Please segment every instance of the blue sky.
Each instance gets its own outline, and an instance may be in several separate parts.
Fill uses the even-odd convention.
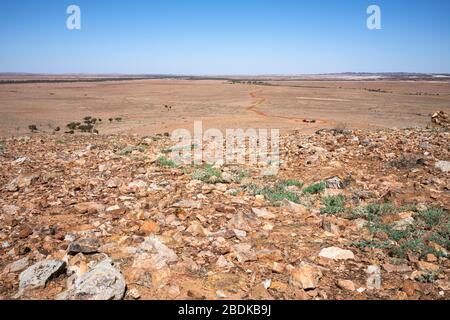
[[[190,74],[292,74],[346,72],[419,72],[450,73],[450,0],[317,0],[313,1],[289,0],[122,0],[1,0],[0,5],[0,72],[71,73],[139,73]],[[81,30],[66,30],[66,9],[71,3],[81,7]],[[382,12],[382,30],[368,30],[366,9],[371,4],[380,5]]]

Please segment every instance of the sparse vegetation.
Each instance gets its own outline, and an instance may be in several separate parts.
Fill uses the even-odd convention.
[[[345,209],[344,207],[345,197],[341,195],[337,195],[339,196],[326,196],[322,198],[322,203],[325,207],[320,209],[320,213],[330,215],[340,213],[344,211]]]
[[[395,222],[389,223],[383,221],[383,217],[409,211],[413,212],[418,209],[413,205],[409,205],[398,208],[390,204],[369,204],[369,205],[357,208],[352,213],[351,218],[362,218],[368,221],[367,227],[372,234],[384,234],[389,240],[384,247],[388,249],[390,254],[397,257],[404,258],[409,253],[422,257],[429,253],[439,256],[444,254],[427,245],[430,241],[439,245],[448,250],[450,249],[450,217],[441,209],[430,209],[420,212],[414,213],[412,223],[408,224],[403,227],[398,227]]]
[[[301,188],[305,185],[304,184],[303,182],[291,179],[287,180],[281,180],[279,184],[284,187],[289,187],[294,186],[300,188]]]
[[[79,132],[86,133],[92,133],[97,134],[99,133],[98,129],[94,128],[97,123],[98,119],[90,116],[87,116],[83,118],[83,123],[79,122],[72,122],[66,125],[66,127],[70,130],[65,133],[73,134],[78,130]]]
[[[259,85],[270,86],[271,84],[267,82],[252,80],[247,80],[249,81],[243,80],[230,80],[230,83],[233,84],[242,84],[255,85]]]
[[[197,144],[192,144],[190,145],[189,145],[181,147],[167,148],[161,149],[161,152],[165,154],[171,153],[175,151],[175,152],[179,151],[188,150],[194,150],[197,146]],[[158,136],[156,139],[160,139]],[[155,140],[155,138],[151,138],[154,140]]]
[[[321,192],[325,190],[326,188],[326,183],[322,181],[323,182],[321,182],[314,184],[311,185],[305,188],[303,191],[304,194],[316,194]]]
[[[418,281],[424,283],[432,283],[436,281],[437,279],[437,274],[433,272],[428,271],[420,275],[415,279]]]
[[[287,186],[282,182],[278,182],[273,186],[269,186],[261,187],[254,184],[250,184],[245,187],[245,190],[249,193],[253,195],[262,195],[269,201],[275,204],[285,199],[296,203],[300,203],[299,197],[298,193],[293,191],[287,190]]]
[[[385,214],[390,214],[395,212],[396,210],[394,206],[390,204],[371,204],[361,207],[359,207],[353,210],[350,216],[351,219],[355,219],[360,218],[366,219],[369,221],[373,221],[380,216],[384,215]]]
[[[196,170],[192,175],[193,180],[199,180],[208,183],[216,183],[220,182],[221,178],[221,171],[215,168],[211,165],[206,165],[201,168]]]
[[[157,161],[158,165],[162,166],[160,167],[171,168],[176,168],[177,166],[175,162],[165,157],[159,157]]]
[[[383,249],[390,248],[391,245],[390,242],[386,241],[370,240],[359,240],[361,241],[354,242],[350,245],[353,247],[360,248],[358,249],[369,248],[374,248]]]
[[[249,176],[249,172],[247,170],[240,168],[233,168],[231,171],[232,175],[233,174],[235,182],[240,183],[242,182],[242,180]]]

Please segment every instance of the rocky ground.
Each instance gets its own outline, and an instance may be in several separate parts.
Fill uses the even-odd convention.
[[[36,134],[2,140],[0,147],[0,299],[429,299],[450,299],[450,218],[450,133],[446,124],[435,120],[435,127],[379,131],[323,130],[309,136],[294,132],[282,137],[281,170],[274,176],[258,167],[231,165],[177,166],[168,159],[169,138],[163,135],[150,137],[55,133],[51,135]]]

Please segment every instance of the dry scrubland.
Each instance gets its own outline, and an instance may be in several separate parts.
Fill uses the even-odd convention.
[[[449,127],[450,83],[440,82],[275,81],[261,84],[231,84],[226,81],[137,80],[120,82],[0,85],[0,149],[0,299],[397,299],[450,299],[450,218],[450,136]],[[230,128],[283,128],[280,171],[275,175],[264,169],[268,164],[178,166],[168,158],[172,144],[165,133],[180,127],[191,127],[194,120],[204,120],[205,127]],[[445,111],[431,119],[430,115],[439,110]]]
[[[0,85],[0,136],[29,133],[29,125],[36,125],[39,131],[50,132],[58,126],[64,131],[68,123],[80,121],[86,116],[101,118],[103,123],[97,128],[102,133],[136,133],[142,135],[160,133],[182,127],[191,127],[194,120],[203,120],[206,127],[223,128],[268,128],[297,129],[311,133],[322,127],[332,128],[344,125],[351,128],[381,128],[425,126],[429,120],[429,114],[439,110],[450,111],[450,82],[373,81],[369,82],[347,81],[271,81],[272,86],[264,85],[230,84],[226,81],[202,80],[195,81],[183,80],[136,80],[92,83],[6,84]],[[317,120],[317,123],[307,125],[303,123],[304,118]],[[122,118],[122,122],[109,124],[108,118]],[[166,105],[173,109],[167,110]]]

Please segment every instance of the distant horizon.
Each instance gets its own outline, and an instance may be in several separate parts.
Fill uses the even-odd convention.
[[[368,72],[364,71],[356,72],[353,71],[349,72],[336,72],[314,73],[271,73],[249,74],[222,74],[182,73],[131,73],[109,72],[104,73],[88,72],[69,72],[65,73],[43,72],[9,72],[11,71],[4,72],[0,71],[0,75],[25,75],[34,76],[32,75],[41,76],[45,75],[54,76],[75,75],[98,76],[104,75],[117,76],[212,76],[210,77],[219,76],[294,76],[308,76],[331,75],[441,75],[450,76],[450,72],[413,72],[397,71],[375,72]]]

